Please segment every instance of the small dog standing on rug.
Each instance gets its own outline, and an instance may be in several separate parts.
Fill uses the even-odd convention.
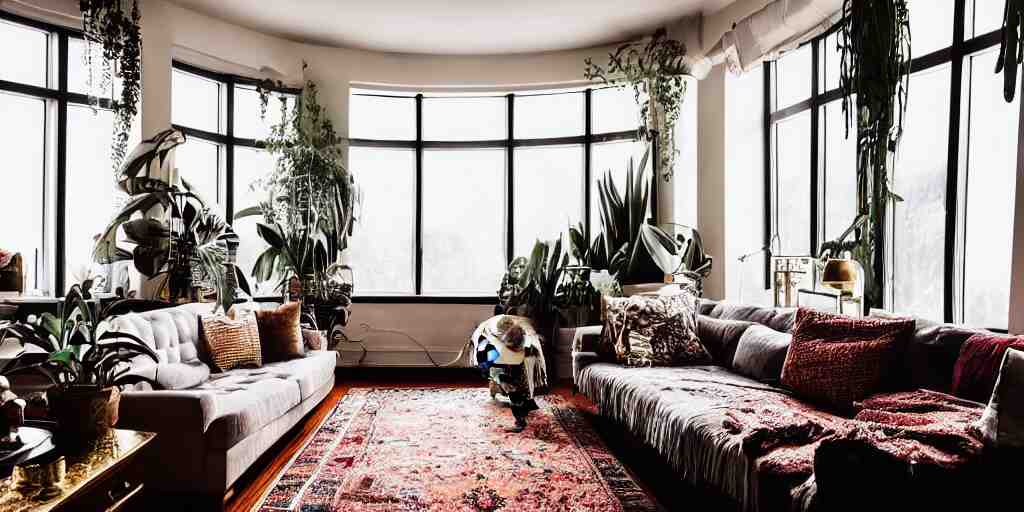
[[[535,388],[546,384],[546,372],[539,338],[526,318],[509,315],[500,315],[483,323],[475,332],[472,340],[475,345],[476,362],[489,382],[491,396],[495,398],[500,394],[508,397],[515,422],[514,426],[505,430],[516,433],[521,432],[527,427],[527,418],[530,411],[537,410],[538,406],[533,397]]]

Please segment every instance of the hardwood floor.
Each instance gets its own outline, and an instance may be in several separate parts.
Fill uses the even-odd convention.
[[[476,371],[463,369],[430,370],[408,369],[339,369],[335,387],[322,404],[254,464],[253,468],[235,484],[234,491],[224,500],[224,510],[231,512],[248,512],[253,508],[293,457],[305,444],[325,418],[333,411],[337,403],[353,388],[387,387],[482,387],[486,384]],[[655,496],[659,503],[668,510],[730,510],[735,508],[715,494],[694,488],[682,482],[675,474],[653,451],[624,433],[622,429],[596,416],[591,416],[592,423],[613,452],[637,478],[638,482]],[[583,395],[573,394],[568,383],[555,386],[554,392],[585,410],[592,409],[592,405]]]

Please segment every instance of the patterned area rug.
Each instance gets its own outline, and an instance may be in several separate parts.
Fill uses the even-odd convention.
[[[355,389],[349,392],[281,474],[254,511],[446,511],[593,511],[644,512],[658,510],[653,499],[636,483],[598,437],[581,412],[558,395],[539,398],[540,411],[531,412],[529,428],[518,434],[503,430],[513,422],[507,407],[492,400],[486,389]]]

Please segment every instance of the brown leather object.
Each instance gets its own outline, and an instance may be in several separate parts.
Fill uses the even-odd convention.
[[[8,265],[0,269],[0,291],[5,292],[24,292],[23,257],[19,254],[15,254]]]
[[[291,302],[280,306],[272,310],[260,310],[256,312],[259,329],[260,343],[264,363],[294,359],[306,356],[301,326],[301,302]]]

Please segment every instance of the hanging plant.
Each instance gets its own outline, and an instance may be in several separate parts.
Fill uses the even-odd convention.
[[[1024,38],[1021,33],[1024,28],[1021,24],[1024,20],[1024,0],[1006,0],[1004,11],[1004,18],[1001,33],[1000,51],[996,66],[995,73],[1004,72],[1004,99],[1008,102],[1012,102],[1015,96],[1018,67],[1024,56]]]
[[[911,44],[907,0],[844,0],[842,25],[838,45],[841,56],[840,85],[848,138],[851,120],[856,116],[857,156],[857,194],[858,215],[852,225],[837,239],[823,244],[820,258],[840,257],[843,252],[848,252],[863,266],[865,299],[867,307],[882,307],[884,284],[884,255],[883,246],[887,212],[890,201],[903,201],[891,188],[891,169],[904,126],[911,58]]]
[[[111,91],[116,79],[120,79],[121,92],[120,97],[111,103],[115,113],[114,132],[112,146],[112,167],[116,173],[125,156],[131,127],[138,110],[141,87],[141,33],[139,25],[140,17],[138,0],[80,0],[80,8],[83,18],[83,31],[88,46],[85,56],[88,73],[88,87],[94,107],[99,104],[99,98],[92,91]],[[93,56],[95,46],[101,52],[99,67],[100,77],[97,83],[95,60]]]
[[[676,151],[674,141],[674,132],[687,87],[684,76],[690,73],[690,66],[685,62],[686,48],[684,44],[668,37],[665,28],[656,31],[647,42],[636,42],[623,44],[610,54],[607,67],[596,65],[589,57],[585,61],[585,78],[613,85],[632,87],[635,99],[640,108],[640,124],[638,131],[643,140],[652,141],[656,136],[658,143],[658,157],[662,178],[667,181],[671,179]]]

